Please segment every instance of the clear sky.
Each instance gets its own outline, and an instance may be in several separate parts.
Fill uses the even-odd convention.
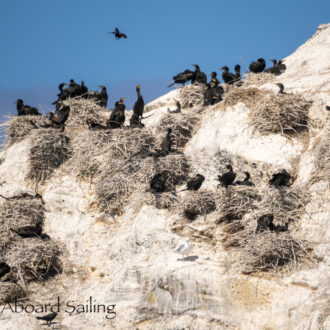
[[[26,104],[41,106],[46,111],[52,109],[51,102],[55,100],[59,83],[68,81],[72,78],[79,82],[83,79],[90,90],[95,90],[99,84],[107,86],[109,94],[109,107],[122,96],[127,96],[127,107],[131,108],[136,98],[135,89],[136,83],[141,83],[141,90],[145,101],[149,101],[165,93],[173,75],[188,68],[192,70],[191,64],[198,63],[204,72],[209,73],[227,64],[232,71],[234,65],[240,63],[244,71],[240,56],[247,64],[260,57],[266,58],[268,67],[270,58],[280,59],[289,55],[316,32],[317,25],[330,22],[330,0],[251,0],[233,1],[215,0],[130,0],[0,0],[0,113],[17,113],[13,102],[18,98],[23,98]],[[127,35],[128,39],[115,40],[114,36],[109,34],[116,26]]]

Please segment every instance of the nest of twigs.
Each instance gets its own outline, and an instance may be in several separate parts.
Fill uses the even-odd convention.
[[[182,212],[185,217],[190,220],[195,220],[199,216],[208,214],[212,212],[216,209],[216,204],[214,196],[211,192],[203,191],[188,191],[188,192],[184,199],[182,203]]]
[[[43,116],[35,116],[30,115],[26,116],[19,116],[11,117],[10,120],[2,124],[2,126],[7,126],[7,138],[9,138],[8,144],[11,145],[14,143],[21,141],[26,137],[33,131],[37,128],[31,123],[33,123],[38,127],[44,125],[49,124],[49,120]]]
[[[168,209],[175,208],[177,205],[179,201],[178,197],[172,192],[155,193],[147,192],[142,196],[141,201],[146,204],[156,206],[156,208],[161,209]]]
[[[87,126],[86,121],[88,119],[92,119],[92,120],[101,124],[104,124],[106,119],[105,115],[106,109],[102,107],[90,99],[86,99],[79,97],[74,98],[70,98],[63,101],[63,104],[70,106],[70,111],[68,119],[66,123],[67,128],[68,127]]]
[[[45,280],[62,271],[60,257],[60,250],[56,244],[50,240],[43,240],[37,237],[35,238],[26,238],[15,241],[11,247],[6,253],[4,257],[5,262],[11,266],[12,273],[14,277],[25,285],[27,283],[34,280],[41,281]]]
[[[245,230],[243,232],[241,246],[241,252],[239,261],[241,269],[245,273],[250,273],[263,271],[277,271],[278,267],[288,264],[295,266],[303,258],[308,256],[310,249],[305,243],[293,237],[288,232],[279,233],[275,233],[268,231],[266,231],[256,234],[252,231]]]
[[[20,285],[15,283],[9,282],[0,282],[0,304],[3,304],[12,302],[16,299],[20,298],[25,297],[26,293]]]
[[[307,205],[310,199],[310,195],[307,189],[303,187],[284,187],[280,189],[272,188],[267,188],[259,193],[263,196],[262,201],[258,202],[258,206],[256,210],[255,215],[257,218],[263,214],[269,213],[273,214],[274,218],[274,225],[284,225],[290,222],[296,222],[300,219],[302,215],[306,213],[305,205]]]
[[[253,108],[260,100],[266,92],[254,87],[252,88],[246,88],[245,85],[242,87],[234,87],[230,88],[228,92],[225,94],[224,98],[224,102],[225,106],[231,106],[235,105],[240,102],[244,103],[247,107]]]
[[[296,133],[308,128],[308,115],[312,102],[305,100],[302,96],[287,94],[274,94],[270,92],[264,92],[262,96],[251,110],[249,116],[251,125],[257,130],[262,133],[280,133],[284,135]]]
[[[164,117],[158,126],[166,131],[168,127],[172,129],[171,137],[173,138],[173,143],[175,148],[181,148],[185,146],[192,136],[194,125],[198,122],[198,118],[195,113],[184,114],[182,112],[181,114],[169,115]]]
[[[185,86],[180,89],[180,99],[181,107],[184,108],[190,108],[195,106],[202,105],[204,102],[204,91],[206,87],[206,85],[202,84],[192,84]]]
[[[244,215],[248,213],[257,208],[257,206],[261,199],[260,195],[255,187],[243,186],[232,186],[227,189],[223,188],[218,188],[216,196],[217,208],[219,212],[220,216],[218,222],[237,220],[242,219]]]
[[[48,128],[48,129],[37,129],[31,139],[31,144],[32,144],[29,155],[30,169],[28,176],[31,179],[42,182],[52,174],[52,172],[68,159],[71,153],[71,149],[69,145],[69,138],[57,129]]]
[[[189,168],[187,161],[183,154],[171,154],[165,157],[161,157],[157,158],[149,157],[143,159],[135,158],[126,161],[111,159],[105,164],[107,164],[97,182],[96,190],[100,204],[102,209],[113,214],[120,214],[133,191],[145,191],[149,190],[150,182],[153,176],[157,173],[161,172],[164,174],[166,187],[170,190],[174,189],[175,185],[179,184],[185,181],[187,177]]]
[[[259,73],[248,72],[244,74],[246,78],[244,80],[244,86],[245,88],[252,87],[259,87],[267,83],[273,82],[276,78],[276,75],[269,73],[265,72]]]
[[[34,226],[38,224],[43,224],[44,218],[44,209],[43,204],[41,199],[33,198],[35,199],[25,198],[19,198],[17,199],[7,200],[1,204],[0,209],[0,247],[2,251],[7,247],[9,243],[15,240],[19,239],[19,236],[11,231],[10,228],[16,228],[29,225]]]

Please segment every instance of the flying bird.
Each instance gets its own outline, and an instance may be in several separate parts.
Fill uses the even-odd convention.
[[[117,27],[116,27],[114,32],[109,32],[109,34],[114,34],[116,38],[116,40],[120,40],[118,39],[123,38],[127,39],[127,35],[123,33],[121,33]]]

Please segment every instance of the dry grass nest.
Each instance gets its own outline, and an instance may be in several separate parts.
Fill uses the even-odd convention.
[[[8,303],[20,298],[25,297],[26,293],[20,285],[15,283],[9,282],[0,282],[0,304],[3,304]]]
[[[48,119],[42,116],[33,116],[31,115],[27,116],[18,116],[12,117],[6,122],[0,125],[3,127],[7,127],[7,137],[10,140],[5,142],[9,146],[17,142],[21,141],[31,133],[31,131],[35,131],[35,128],[31,122],[32,122],[38,127],[49,123]]]
[[[142,159],[138,158],[125,161],[117,159],[111,159],[106,163],[107,165],[103,170],[96,184],[96,190],[101,208],[107,212],[114,214],[120,214],[133,191],[140,191],[144,192],[149,190],[150,181],[156,173],[162,172],[165,177],[165,184],[169,190],[174,189],[175,185],[182,183],[187,179],[189,168],[188,163],[184,155],[179,154],[170,154],[165,157],[161,157],[157,158],[149,157]]]
[[[14,243],[4,256],[4,260],[11,268],[13,276],[24,284],[34,280],[43,281],[61,272],[60,250],[56,244],[50,240],[43,240],[37,237],[38,238],[26,238],[15,241]]]
[[[238,219],[242,219],[244,215],[248,213],[257,208],[258,203],[261,201],[261,196],[258,191],[255,187],[243,186],[231,186],[227,189],[223,188],[218,188],[217,193],[215,196],[217,205],[217,209],[220,215],[219,222],[236,220]]]
[[[269,231],[265,231],[254,235],[254,231],[245,230],[239,232],[245,234],[242,235],[241,248],[239,262],[241,270],[245,273],[251,273],[263,271],[277,271],[279,266],[283,266],[288,264],[291,266],[297,266],[297,263],[303,258],[307,258],[310,253],[310,249],[307,244],[298,239],[295,238],[287,232],[279,233],[274,233]]]
[[[64,105],[70,106],[70,113],[66,125],[68,127],[72,127],[83,126],[87,127],[86,119],[91,119],[99,123],[105,122],[105,116],[107,109],[98,105],[90,99],[86,99],[79,97],[71,98],[63,101]]]
[[[284,187],[280,189],[272,188],[267,188],[260,191],[262,197],[262,201],[258,202],[258,206],[254,214],[257,218],[262,215],[268,213],[272,213],[274,216],[274,225],[285,225],[285,223],[294,222],[298,223],[298,221],[302,215],[306,213],[305,205],[307,205],[310,199],[310,195],[306,187],[302,186],[303,187]]]
[[[257,73],[247,72],[246,74],[245,72],[244,86],[245,88],[252,87],[259,87],[267,83],[269,83],[275,81],[276,77],[274,74],[269,73],[265,72],[261,73]]]
[[[189,113],[173,114],[164,117],[157,128],[157,130],[162,129],[165,131],[169,128],[173,128],[172,129],[171,137],[173,138],[174,147],[179,148],[183,148],[192,136],[193,131],[194,127],[198,120],[198,116],[193,112]]]
[[[181,209],[182,207],[182,212],[185,217],[190,220],[195,220],[197,216],[201,215],[205,215],[213,212],[216,208],[216,204],[215,199],[212,193],[207,191],[188,191],[182,202]]]
[[[12,232],[9,228],[16,228],[29,225],[35,226],[38,224],[43,224],[44,218],[44,207],[41,199],[18,198],[20,199],[5,200],[0,206],[0,247],[2,252],[7,248],[10,243],[20,238],[17,234]]]
[[[181,107],[184,108],[190,108],[195,106],[202,105],[204,102],[204,91],[206,87],[206,85],[202,84],[191,84],[180,88],[180,99]]]
[[[301,95],[281,94],[274,94],[270,92],[264,93],[263,94],[262,98],[260,98],[249,114],[251,125],[257,130],[262,133],[280,133],[284,135],[298,133],[308,128],[308,115],[312,102],[305,100]]]
[[[244,103],[247,107],[253,108],[259,101],[262,98],[265,91],[262,91],[257,88],[253,87],[252,88],[238,87],[233,87],[229,89],[229,91],[225,94],[224,99],[224,105],[227,106],[233,106],[240,102]]]
[[[32,144],[29,155],[30,169],[28,177],[33,180],[42,182],[52,174],[52,172],[68,159],[71,154],[71,149],[69,145],[69,138],[57,129],[48,128],[46,129],[37,129],[31,139],[31,144]]]

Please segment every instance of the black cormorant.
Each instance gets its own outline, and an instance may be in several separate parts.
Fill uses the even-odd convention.
[[[201,186],[205,179],[204,175],[198,174],[193,178],[191,179],[187,182],[187,186],[186,189],[182,190],[183,191],[188,190],[192,190],[197,191]]]
[[[262,232],[269,229],[269,230],[273,231],[275,228],[275,224],[274,226],[273,221],[274,217],[273,214],[265,214],[261,216],[260,216],[257,222],[257,227],[255,232],[257,233]]]
[[[218,86],[220,83],[218,79],[217,78],[217,74],[216,72],[212,72],[210,75],[211,79],[209,83],[207,84],[208,88],[213,88],[218,87]]]
[[[279,89],[278,93],[281,94],[286,94],[288,93],[284,92],[284,85],[281,83],[276,83],[276,84],[279,88]]]
[[[222,175],[218,175],[218,179],[222,186],[228,188],[229,185],[233,184],[234,181],[236,177],[236,173],[232,171],[234,170],[233,169],[231,165],[227,165],[226,168],[229,170]]]
[[[11,269],[10,270],[10,266],[6,263],[4,262],[0,262],[0,278],[2,278],[5,274],[9,273]]]
[[[196,74],[192,71],[188,69],[183,72],[179,73],[175,76],[173,78],[174,82],[169,85],[168,87],[170,87],[177,83],[177,84],[181,84],[185,85],[185,83],[193,79],[195,75]]]
[[[284,169],[282,169],[282,171],[278,173],[273,174],[272,179],[269,180],[269,185],[273,186],[277,188],[284,186],[290,186],[290,181],[291,177],[289,173]]]
[[[70,83],[69,85],[64,91],[68,93],[68,97],[72,97],[79,96],[80,94],[81,86],[78,84],[72,79],[70,79]]]
[[[277,69],[279,70],[280,74],[284,72],[286,69],[286,65],[282,62],[284,62],[284,60],[280,60],[277,64]]]
[[[108,96],[107,91],[105,86],[98,86],[101,88],[101,92],[97,95],[99,101],[99,105],[102,107],[106,107],[107,105],[108,100]]]
[[[59,126],[63,128],[64,128],[64,125],[67,120],[69,116],[70,111],[70,107],[68,106],[61,105],[61,107],[57,110],[56,111],[54,115],[53,112],[50,112],[49,114],[49,118],[53,125],[55,126]]]
[[[84,82],[85,81],[81,81],[79,94],[84,98],[87,98],[88,96],[88,89]]]
[[[165,186],[166,180],[164,173],[156,173],[152,179],[150,183],[150,188],[153,193],[161,193],[165,191],[166,189],[166,184]]]
[[[30,105],[24,105],[24,103],[22,99],[19,99],[13,103],[16,103],[17,112],[17,116],[28,115],[41,115],[38,110],[37,108],[29,106]]]
[[[197,83],[201,84],[202,83],[206,84],[207,82],[207,78],[206,74],[201,71],[199,66],[195,64],[191,65],[195,67],[194,75],[191,82],[193,83]]]
[[[114,34],[117,40],[121,39],[119,38],[123,38],[127,39],[127,35],[123,33],[121,33],[117,27],[116,27],[114,32],[109,32],[109,34]]]
[[[10,228],[10,230],[14,232],[23,238],[26,238],[40,236],[42,229],[40,224],[35,225],[37,226],[26,226],[20,227],[17,229]]]
[[[243,85],[243,81],[241,79],[241,71],[240,73],[241,68],[239,64],[236,64],[234,68],[235,72],[234,77],[235,81],[235,85],[239,87]]]
[[[140,91],[140,85],[137,85],[136,88],[137,96],[137,100],[134,105],[133,108],[133,113],[137,115],[140,118],[142,118],[144,110],[144,101]]]
[[[235,184],[238,185],[253,186],[254,186],[254,183],[250,181],[249,182],[250,177],[251,177],[249,172],[244,172],[245,176],[244,180],[242,181],[236,181]]]
[[[123,102],[124,102],[125,98],[124,97],[115,103],[115,107],[114,110],[112,110],[110,117],[107,121],[106,123],[107,127],[112,128],[119,128],[124,124],[125,120],[125,106]]]
[[[89,118],[87,120],[86,118],[86,123],[89,129],[94,130],[105,129],[109,128],[96,122],[93,119]]]
[[[223,66],[220,70],[224,70],[223,74],[222,72],[222,77],[225,83],[229,84],[233,84],[235,81],[235,75],[229,72],[229,68],[227,66]]]
[[[170,110],[169,108],[166,110],[170,113],[181,113],[181,105],[179,101],[175,99],[174,100],[176,107],[176,109],[174,110]]]
[[[137,114],[133,113],[130,119],[130,127],[133,128],[143,128],[145,126],[141,121],[141,119]]]
[[[266,64],[264,59],[262,58],[260,58],[256,61],[251,63],[249,67],[250,72],[257,73],[261,73],[265,68]]]

